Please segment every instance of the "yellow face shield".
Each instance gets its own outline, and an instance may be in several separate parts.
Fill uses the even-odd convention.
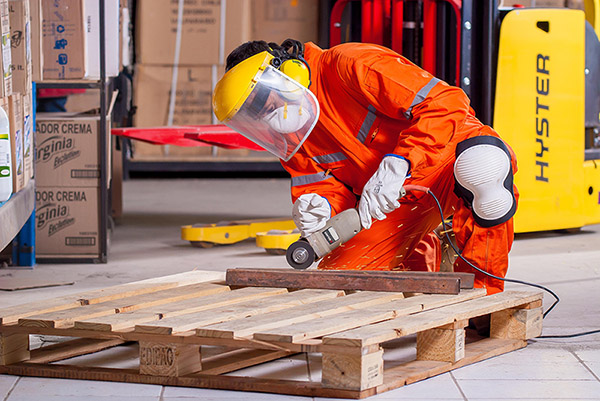
[[[314,95],[305,87],[270,65],[271,54],[264,52],[249,58],[227,72],[216,87],[213,101],[217,118],[228,126],[286,162],[296,153],[313,129],[319,118],[319,105]],[[244,84],[237,79],[236,73],[251,74],[251,79]],[[246,72],[244,64],[249,62],[259,66]]]

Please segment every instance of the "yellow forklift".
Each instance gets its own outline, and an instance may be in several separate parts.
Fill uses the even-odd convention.
[[[567,9],[513,9],[503,17],[500,33],[493,126],[516,152],[519,170],[514,180],[522,194],[515,220],[515,231],[522,232],[576,228],[600,222],[600,137],[599,133],[600,93],[600,43],[598,39],[598,0],[586,2],[586,11]]]
[[[498,0],[339,0],[330,4],[329,45],[350,41],[359,41],[377,43],[391,48],[445,81],[462,88],[469,97],[478,118],[495,129],[517,154],[518,171],[514,179],[520,193],[519,207],[515,216],[515,233],[552,230],[577,229],[586,225],[600,223],[600,44],[598,40],[600,21],[599,0],[585,0],[585,10],[562,8],[529,8],[518,5],[519,0],[509,7],[499,7]],[[557,0],[556,5],[566,4]]]

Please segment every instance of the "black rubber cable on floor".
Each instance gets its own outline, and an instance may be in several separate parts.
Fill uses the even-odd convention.
[[[429,188],[415,185],[408,185],[404,187],[406,190],[410,190],[424,192],[432,196],[438,207],[440,213],[443,231],[449,243],[458,256],[471,267],[475,270],[495,279],[507,282],[511,282],[524,285],[530,286],[541,289],[551,294],[555,299],[555,301],[546,312],[543,313],[543,318],[557,305],[560,300],[558,296],[550,289],[541,285],[520,280],[499,277],[483,270],[470,262],[463,257],[461,252],[458,250],[453,242],[450,238],[447,230],[443,212],[441,205],[437,198]]]
[[[546,335],[535,337],[538,338],[542,338],[540,339],[549,338],[570,338],[582,336],[587,335],[600,333],[600,329],[596,330],[594,330],[586,332],[577,333],[573,334],[561,335]]]
[[[555,300],[548,310],[543,313],[543,319],[560,301],[559,297],[550,289],[541,285],[520,280],[498,277],[479,268],[464,258],[451,239],[447,231],[442,208],[437,198],[429,188],[415,186],[411,186],[406,190],[415,190],[425,192],[433,197],[438,207],[440,214],[442,223],[442,227],[448,241],[457,255],[471,267],[476,270],[488,276],[498,280],[530,286],[541,289],[551,294],[555,299]],[[555,335],[539,336],[535,338],[542,338],[540,339],[549,338],[570,338],[593,334],[600,333],[600,329],[585,332],[563,335]]]

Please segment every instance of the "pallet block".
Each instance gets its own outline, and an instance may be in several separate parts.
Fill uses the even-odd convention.
[[[328,289],[296,289],[260,287],[230,287],[221,282],[204,282],[197,277],[190,281],[165,278],[109,288],[103,291],[0,309],[0,374],[116,381],[343,398],[363,398],[380,393],[526,346],[526,340],[540,335],[542,318],[541,293],[510,291],[489,296],[481,289],[461,290],[459,294],[410,294],[369,291],[348,292]],[[302,352],[319,353],[322,359],[322,380],[318,382],[237,376],[231,372]],[[139,369],[127,369],[57,364],[51,363],[117,346],[125,342],[137,342],[139,346]],[[387,342],[416,334],[416,360],[391,367],[384,362]],[[490,337],[473,339],[465,334],[469,319],[490,314],[491,328]],[[76,339],[29,351],[29,335],[36,334],[71,337]]]

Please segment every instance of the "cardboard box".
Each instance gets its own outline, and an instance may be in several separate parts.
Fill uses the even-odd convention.
[[[99,4],[97,0],[55,0],[42,2],[43,24],[42,22],[43,76],[44,80],[61,79],[98,79],[100,74],[99,53],[100,49],[99,30]],[[119,0],[105,0],[105,34],[106,76],[113,76],[118,75],[119,69],[118,43],[119,39]]]
[[[225,70],[220,66],[154,66],[137,64],[134,79],[134,103],[136,110],[134,125],[140,127],[175,125],[192,125],[209,124],[213,123],[212,104],[212,89]],[[176,74],[174,87],[172,87],[174,74]]]
[[[13,90],[12,87],[12,78],[11,37],[8,0],[0,0],[0,21],[1,47],[2,59],[0,65],[1,74],[3,80],[0,91],[0,96],[7,97],[11,95]]]
[[[32,39],[31,46],[32,74],[32,81],[38,82],[43,80],[43,68],[42,33],[42,11],[41,0],[30,0],[31,28],[31,35]]]
[[[58,0],[54,1],[42,1],[42,27],[43,75],[44,79],[82,79],[85,75],[85,61],[84,14],[81,0]]]
[[[295,39],[304,43],[310,41],[318,43],[319,9],[319,0],[252,0],[252,33],[251,35],[254,40],[264,40],[268,42],[273,42],[280,43],[289,38]]]
[[[41,257],[88,257],[96,257],[99,253],[99,189],[92,187],[43,187],[36,185],[36,256]]]
[[[100,105],[100,89],[86,89],[85,92],[70,94],[67,98],[65,106],[66,111],[73,113],[83,113],[91,111],[89,110],[99,109]]]
[[[161,65],[177,65],[224,64],[226,56],[236,47],[250,38],[250,9],[252,0],[194,0],[176,1],[137,0],[136,22],[136,49],[137,63]]]
[[[85,77],[89,79],[100,79],[100,39],[99,0],[85,0],[85,17],[86,28],[85,32],[86,48],[86,73]],[[120,69],[119,58],[120,24],[120,4],[119,0],[105,0],[105,53],[106,77],[118,76]]]
[[[31,51],[31,30],[29,0],[9,0],[10,21],[11,33],[11,41],[12,77],[13,91],[21,93],[29,93],[32,89],[32,74]]]
[[[532,0],[532,5],[533,7],[542,8],[564,8],[566,4],[566,0]]]
[[[29,93],[24,94],[22,99],[23,109],[23,151],[24,155],[25,185],[27,185],[28,181],[33,178],[35,169],[34,166],[34,148],[33,117],[32,93]]]
[[[566,3],[566,7],[573,9],[585,10],[585,0],[567,0]]]
[[[90,187],[99,185],[100,170],[99,157],[99,133],[100,117],[92,115],[78,115],[70,113],[38,113],[36,117],[36,154],[35,167],[36,185],[41,186],[80,187]]]
[[[519,6],[528,7],[532,7],[535,0],[500,0],[498,5],[501,9],[502,8],[506,7],[511,8],[517,5]]]

